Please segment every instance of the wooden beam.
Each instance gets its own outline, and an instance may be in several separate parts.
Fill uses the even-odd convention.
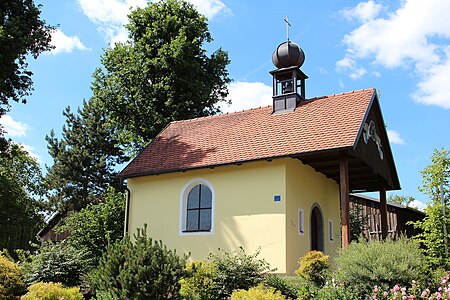
[[[341,221],[342,225],[342,247],[345,248],[349,245],[350,241],[350,225],[349,202],[349,186],[348,163],[348,158],[346,153],[340,153],[340,178],[339,182],[340,192]]]
[[[388,231],[387,212],[386,192],[386,188],[384,185],[380,190],[380,205],[381,223],[382,240],[386,239]]]

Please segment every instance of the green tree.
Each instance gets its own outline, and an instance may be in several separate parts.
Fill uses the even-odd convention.
[[[2,0],[0,3],[0,116],[9,110],[9,100],[26,102],[26,97],[31,94],[33,82],[31,78],[32,73],[28,68],[27,58],[29,54],[36,59],[43,52],[54,48],[50,45],[51,37],[54,27],[47,25],[44,21],[40,19],[40,5],[36,6],[32,0]]]
[[[7,144],[7,149],[0,156],[0,249],[6,248],[10,251],[17,249],[29,249],[29,241],[35,241],[35,236],[42,225],[42,219],[39,214],[40,208],[40,196],[42,195],[41,184],[42,180],[40,167],[36,160],[29,155],[20,145],[11,142]]]
[[[127,146],[127,150],[139,150],[166,126],[170,121],[210,115],[218,111],[216,104],[220,101],[225,101],[228,91],[226,84],[230,82],[226,68],[229,63],[228,54],[220,48],[208,57],[203,45],[212,41],[206,19],[190,4],[185,1],[173,0],[162,0],[150,3],[146,8],[138,8],[129,15],[129,24],[125,26],[129,32],[128,40],[123,43],[117,43],[106,50],[101,59],[103,66],[95,71],[92,87],[95,95],[100,99],[111,123],[117,128],[116,134],[120,143]]]
[[[124,229],[125,201],[123,194],[114,190],[113,188],[109,188],[105,194],[105,199],[103,203],[95,204],[91,204],[77,212],[70,214],[65,221],[65,223],[60,229],[61,231],[68,230],[70,234],[66,241],[75,248],[86,251],[92,259],[95,265],[96,265],[109,244],[120,240],[123,236]]]
[[[437,268],[441,267],[447,270],[450,266],[448,255],[450,248],[449,240],[450,218],[449,204],[450,200],[450,159],[447,155],[448,153],[445,149],[435,150],[431,158],[431,164],[422,171],[423,182],[419,190],[427,194],[431,201],[425,210],[426,216],[423,220],[414,222],[413,224],[415,228],[418,228],[423,232],[415,237],[425,246],[426,256],[431,267]]]
[[[390,195],[387,201],[387,202],[391,203],[405,206],[409,206],[412,202],[416,200],[413,196],[408,196],[394,195]]]
[[[88,101],[83,101],[83,106],[74,114],[68,106],[63,113],[66,118],[66,123],[63,127],[62,138],[58,139],[53,130],[46,138],[50,155],[53,157],[54,163],[48,170],[45,181],[48,192],[48,198],[54,209],[65,210],[78,210],[85,207],[91,203],[100,203],[103,199],[103,195],[115,174],[114,167],[117,163],[122,163],[126,158],[115,140],[106,116],[96,103],[96,99],[92,98]]]

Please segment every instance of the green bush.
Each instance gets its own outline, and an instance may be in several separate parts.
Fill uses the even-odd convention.
[[[179,258],[175,251],[168,250],[166,246],[160,241],[155,241],[146,235],[146,225],[143,229],[138,229],[137,235],[134,236],[135,241],[133,241],[127,236],[120,241],[108,246],[106,252],[99,261],[99,265],[90,275],[89,281],[96,294],[97,299],[177,299],[179,294],[180,282],[185,272],[185,263],[186,257]]]
[[[373,241],[366,243],[362,242],[358,243],[352,243],[345,249],[341,249],[334,260],[334,264],[333,275],[337,282],[351,285],[354,288],[359,291],[361,296],[365,296],[370,295],[374,286],[377,285],[381,289],[385,290],[392,286],[399,284],[403,286],[409,286],[413,280],[424,283],[426,271],[424,257],[419,248],[418,244],[411,240],[403,238],[396,241],[389,240],[383,241]]]
[[[265,280],[265,284],[273,288],[289,299],[297,299],[298,295],[298,291],[299,287],[293,284],[292,281],[288,281],[286,278],[279,275],[275,275],[271,274]]]
[[[5,300],[13,299],[17,299],[18,296],[22,295],[26,292],[26,288],[24,283],[22,280],[19,268],[14,262],[10,260],[6,257],[0,252],[0,299]]]
[[[77,287],[68,288],[64,288],[61,283],[46,283],[40,282],[32,285],[28,288],[28,293],[23,296],[20,300],[62,300],[60,299],[69,300],[82,300],[83,296]]]
[[[213,291],[216,296],[216,299],[225,299],[230,296],[233,290],[242,289],[246,290],[250,288],[254,287],[263,282],[265,276],[268,272],[273,271],[265,260],[257,258],[260,252],[258,251],[251,255],[246,254],[243,248],[240,248],[233,252],[228,252],[220,251],[214,254],[210,254],[209,259],[218,271],[212,280],[216,283],[213,287]]]
[[[231,300],[285,300],[286,298],[278,291],[277,291],[273,288],[267,288],[261,285],[259,285],[259,286],[251,288],[247,291],[242,289],[233,291],[232,295],[231,296]]]
[[[107,245],[121,239],[123,235],[125,208],[125,202],[123,194],[110,187],[104,194],[105,199],[104,202],[97,204],[91,204],[77,212],[69,214],[63,225],[57,229],[62,232],[66,230],[71,233],[66,240],[71,245],[77,249],[83,250],[87,252],[95,265],[96,265],[106,249]]]
[[[30,257],[30,262],[22,264],[25,274],[25,281],[29,284],[40,282],[59,282],[68,287],[77,286],[81,285],[84,277],[92,267],[92,263],[85,251],[78,250],[71,246],[63,243],[58,244],[48,244],[41,247],[36,254]]]
[[[302,257],[298,260],[300,267],[294,272],[298,275],[305,279],[314,283],[318,286],[322,286],[326,281],[325,272],[329,268],[330,264],[329,260],[329,256],[322,253],[322,252],[313,250],[308,252]]]
[[[214,279],[217,275],[217,270],[215,266],[210,262],[205,260],[206,261],[194,262],[187,265],[186,271],[186,275],[180,282],[181,286],[180,293],[182,299],[191,300],[207,300],[216,299],[214,294],[215,284]]]

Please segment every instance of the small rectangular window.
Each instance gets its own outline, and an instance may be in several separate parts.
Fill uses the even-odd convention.
[[[330,218],[328,221],[329,238],[329,242],[333,242],[333,237],[334,233],[333,226],[333,222]]]
[[[304,234],[304,210],[301,208],[299,208],[298,211],[298,234],[299,236],[303,236]]]

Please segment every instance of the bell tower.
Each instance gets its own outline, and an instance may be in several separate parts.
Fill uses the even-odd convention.
[[[305,81],[308,77],[300,69],[304,62],[305,58],[304,52],[299,46],[288,40],[277,47],[272,56],[272,62],[278,68],[270,72],[273,77],[273,113],[294,111],[297,106],[301,101],[306,99],[305,92]]]

